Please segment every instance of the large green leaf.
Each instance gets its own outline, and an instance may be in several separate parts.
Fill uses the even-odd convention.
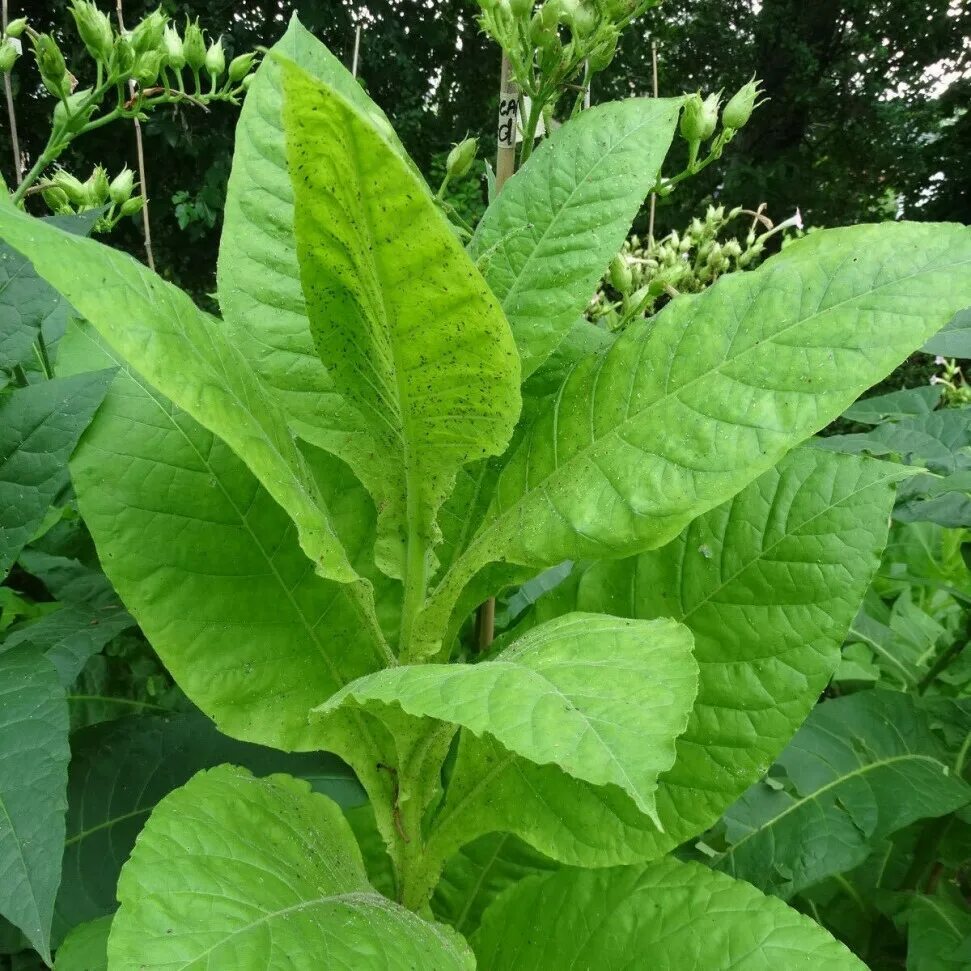
[[[426,620],[427,636],[433,640],[462,585],[488,561],[509,561],[541,568],[568,559],[621,557],[658,546],[676,536],[688,522],[731,496],[779,460],[793,446],[842,412],[863,390],[883,376],[971,298],[971,229],[964,226],[897,223],[822,231],[797,241],[752,273],[729,274],[701,294],[673,301],[653,319],[632,325],[607,351],[583,362],[572,373],[511,454],[499,478],[493,502],[476,537],[438,589]]]
[[[387,663],[386,649],[373,629],[363,624],[350,588],[318,577],[301,550],[291,521],[234,453],[125,366],[87,326],[69,331],[60,355],[76,371],[114,362],[122,366],[102,409],[72,460],[72,474],[81,508],[109,578],[180,686],[228,735],[285,749],[318,748],[321,741],[306,721],[309,709],[350,681]],[[355,558],[366,552],[373,539],[373,512],[363,491],[346,472],[329,476],[335,521],[343,523],[342,538]]]
[[[0,655],[0,848],[0,913],[23,931],[29,941],[50,965],[50,933],[55,896],[59,882],[65,825],[65,792],[69,757],[68,740],[68,712],[63,689],[54,666],[39,652],[21,647]]]
[[[901,921],[907,927],[907,971],[966,971],[971,961],[971,916],[965,900],[956,892],[933,895],[913,894]]]
[[[111,380],[111,372],[99,372],[39,383],[0,394],[0,578],[5,576],[25,544],[32,538],[58,491],[67,484],[67,461],[80,436],[101,403]]]
[[[850,951],[809,918],[744,883],[697,865],[669,859],[647,866],[588,871],[568,870],[528,879],[500,897],[488,911],[472,942],[480,971],[560,971],[565,968],[595,968],[599,971],[623,971],[635,967],[661,971],[779,971],[798,968],[808,971],[865,971],[865,967]]]
[[[508,181],[479,224],[469,248],[508,316],[522,361],[523,379],[532,374],[562,341],[590,299],[610,259],[617,253],[640,207],[655,181],[672,139],[682,99],[649,99],[639,98],[599,105],[581,114],[548,137],[519,172]]]
[[[80,925],[72,931],[58,950],[56,957],[55,971],[107,971],[107,944],[112,918],[108,916]]]
[[[918,819],[944,815],[971,801],[971,787],[950,772],[948,759],[941,743],[931,732],[927,719],[908,695],[882,691],[865,691],[818,706],[777,761],[792,788],[758,783],[725,813],[729,848],[717,866],[772,893],[786,898],[829,876],[849,870],[863,862],[875,844]]]
[[[377,555],[382,567],[399,578],[416,568],[425,576],[424,553],[437,541],[436,514],[462,464],[503,451],[520,411],[519,363],[513,338],[498,305],[424,183],[353,102],[288,61],[283,65],[284,123],[294,196],[297,251],[315,348],[341,394],[361,412],[382,465],[381,476],[368,484],[380,512]]]
[[[153,813],[118,883],[119,910],[114,919],[108,946],[110,971],[192,969],[211,971],[237,971],[257,967],[275,971],[309,971],[342,967],[394,971],[434,968],[438,971],[471,971],[475,964],[463,940],[446,928],[427,922],[381,896],[368,884],[361,858],[349,826],[334,803],[286,775],[257,780],[239,768],[224,766],[201,773],[162,801]]]
[[[287,164],[283,120],[282,68],[274,57],[266,57],[248,90],[236,131],[233,164],[228,186],[218,264],[219,303],[223,313],[237,328],[241,351],[285,412],[291,425],[309,440],[342,456],[365,483],[380,477],[380,456],[375,453],[361,415],[334,390],[333,383],[313,347],[301,283],[294,231],[294,196]],[[402,157],[408,159],[388,121],[351,73],[293,17],[284,36],[271,49],[328,84],[359,109]]]
[[[922,350],[931,354],[962,358],[971,358],[971,307],[958,313],[940,331],[927,341]]]
[[[201,312],[186,294],[122,252],[60,230],[14,210],[0,206],[0,237],[31,258],[38,273],[55,286],[116,350],[155,387],[235,450],[273,497],[297,523],[301,545],[321,575],[344,582],[360,581],[330,523],[323,501],[282,414],[238,349],[229,325]],[[363,603],[367,600],[366,588],[358,582],[351,586]]]
[[[842,641],[877,565],[886,536],[895,468],[869,460],[801,448],[727,503],[697,520],[669,546],[630,560],[600,562],[571,576],[535,605],[534,623],[577,609],[644,618],[673,617],[692,630],[700,673],[698,695],[684,734],[677,740],[675,765],[661,776],[656,805],[665,831],[661,834],[620,791],[593,788],[543,766],[535,766],[464,732],[440,823],[440,842],[455,845],[489,831],[512,831],[549,856],[578,865],[606,865],[656,857],[709,827],[746,787],[762,777],[808,713],[838,664]]]
[[[489,734],[509,750],[534,763],[557,766],[569,775],[597,786],[614,785],[628,794],[642,812],[658,822],[654,797],[658,775],[674,763],[674,740],[683,732],[697,688],[697,668],[691,656],[692,638],[688,629],[670,620],[639,621],[589,614],[570,614],[535,628],[492,660],[476,664],[431,664],[388,668],[348,685],[320,710],[332,711],[344,704],[398,706],[411,715],[457,724],[477,735]]]
[[[315,791],[324,793],[342,805],[355,805],[364,797],[350,769],[331,755],[320,753],[287,754],[236,741],[221,735],[201,713],[183,713],[171,715],[134,716],[85,729],[72,736],[72,757],[68,779],[68,807],[61,883],[55,903],[54,942],[80,923],[115,912],[118,875],[151,811],[165,795],[187,782],[197,771],[226,762],[244,766],[258,776],[284,771],[308,781]]]

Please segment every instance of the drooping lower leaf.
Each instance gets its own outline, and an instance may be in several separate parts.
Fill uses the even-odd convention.
[[[116,350],[159,391],[234,449],[269,493],[297,523],[301,545],[322,576],[348,583],[359,581],[330,522],[325,505],[282,414],[234,342],[230,326],[200,311],[186,294],[126,254],[97,242],[69,234],[8,207],[0,207],[0,237],[32,260],[38,273],[55,286]]]
[[[875,570],[886,538],[896,468],[864,459],[801,448],[728,502],[697,520],[678,539],[662,549],[625,561],[602,562],[575,573],[537,603],[530,621],[539,622],[577,609],[644,618],[673,617],[693,631],[699,673],[699,692],[684,733],[677,739],[675,765],[661,776],[656,800],[664,832],[659,832],[620,791],[590,787],[546,766],[534,766],[489,741],[464,733],[440,821],[440,841],[458,844],[490,831],[512,831],[548,856],[577,865],[606,865],[655,858],[707,828],[750,785],[763,776],[808,713],[838,665],[843,638]]]
[[[567,559],[623,557],[661,545],[676,536],[688,522],[734,495],[802,440],[841,413],[864,390],[887,373],[971,299],[971,229],[961,226],[900,223],[821,231],[798,241],[751,273],[728,274],[703,293],[672,302],[651,320],[630,326],[604,355],[596,355],[577,367],[512,452],[499,478],[493,502],[476,537],[436,593],[427,618],[429,637],[465,582],[487,562],[503,560],[543,568]]]
[[[0,396],[0,578],[4,577],[41,522],[57,492],[67,484],[67,460],[104,397],[111,379],[111,372],[103,371],[43,382],[28,387],[5,391]]]
[[[635,966],[660,971],[777,971],[799,968],[803,971],[865,971],[865,966],[845,947],[812,920],[754,888],[696,864],[667,859],[647,866],[594,870],[569,870],[527,879],[500,897],[487,912],[472,942],[480,971],[560,971],[565,968],[595,968],[599,971],[625,971]]]
[[[644,199],[656,181],[672,139],[682,98],[636,98],[599,105],[579,115],[546,138],[522,169],[507,182],[478,225],[469,248],[508,316],[522,362],[524,380],[544,363],[585,308],[611,258],[616,255]]]
[[[223,443],[172,404],[110,352],[88,327],[69,331],[60,355],[73,369],[84,370],[111,362],[122,366],[102,410],[73,459],[71,470],[81,509],[113,585],[180,686],[228,735],[285,749],[319,748],[320,741],[306,721],[309,709],[348,682],[383,665],[388,657],[380,633],[352,595],[352,585],[337,584],[319,577],[300,548],[292,522],[239,458]],[[341,538],[356,559],[373,539],[373,515],[366,496],[346,471],[330,478],[334,519],[342,524]]]
[[[471,971],[475,964],[465,944],[453,931],[425,921],[378,894],[369,884],[350,828],[335,803],[310,791],[307,785],[284,775],[259,780],[230,765],[200,773],[157,806],[119,880],[120,909],[114,919],[108,945],[109,971],[174,971],[235,971],[255,967],[293,971],[317,971],[321,968],[357,967],[390,971],[433,967],[437,971]]]
[[[971,787],[950,771],[950,763],[939,740],[932,733],[927,719],[909,695],[882,691],[865,691],[818,705],[777,761],[790,785],[779,788],[757,782],[725,815],[730,846],[718,862],[718,867],[784,899],[827,877],[862,864],[876,843],[918,819],[944,815],[971,801]]]
[[[67,769],[69,760],[67,703],[56,669],[39,651],[21,647],[0,655],[0,847],[0,913],[18,927],[50,965],[50,937],[55,895],[59,884],[65,824]]]
[[[691,656],[692,638],[687,628],[669,620],[637,621],[592,614],[570,614],[535,628],[492,660],[476,664],[434,664],[392,667],[355,681],[333,697],[319,712],[337,711],[344,704],[398,706],[411,715],[457,724],[476,735],[490,735],[510,751],[536,764],[558,766],[565,774],[596,786],[614,786],[628,794],[641,812],[657,821],[654,797],[658,774],[672,766],[675,741],[684,729],[697,687],[697,670]]]
[[[236,741],[218,733],[207,718],[196,712],[167,715],[137,715],[82,730],[72,737],[72,757],[68,779],[68,806],[61,885],[56,899],[53,936],[55,943],[78,924],[115,912],[117,878],[151,812],[161,799],[185,783],[199,770],[228,762],[244,766],[258,776],[284,771],[309,782],[313,789],[348,807],[363,800],[363,793],[349,768],[331,755],[320,753],[287,754]]]
[[[422,565],[438,538],[435,517],[461,465],[502,452],[520,412],[518,355],[509,328],[495,298],[463,249],[427,186],[356,104],[335,86],[320,82],[291,62],[283,63],[284,125],[294,198],[297,253],[314,345],[341,395],[359,410],[368,428],[382,475],[368,483],[379,511],[377,558],[382,568],[399,578]]]

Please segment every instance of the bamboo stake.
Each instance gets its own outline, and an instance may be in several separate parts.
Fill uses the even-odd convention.
[[[356,78],[358,73],[359,58],[360,44],[362,29],[359,23],[356,28],[352,60],[352,66],[351,70],[352,76]]]
[[[139,175],[140,189],[144,202],[142,209],[142,216],[144,243],[148,266],[154,271],[155,267],[149,213],[149,205],[147,192],[146,169],[141,125],[138,119],[133,118],[134,124]],[[122,0],[116,0],[116,13],[119,31],[124,34],[125,30],[123,15]],[[135,82],[132,78],[129,82],[130,95],[134,98],[136,87]]]
[[[14,168],[16,184],[19,188],[23,180],[23,162],[20,152],[17,125],[10,73],[5,71],[4,78],[4,88],[9,121],[11,142],[14,159]],[[8,0],[2,0],[2,28],[5,33],[9,21],[8,16]]]
[[[653,97],[656,99],[659,95],[658,72],[657,49],[656,41],[652,40],[651,48],[652,62],[653,86]],[[655,214],[656,210],[656,193],[652,192],[650,196],[650,203],[648,235],[649,245],[653,245],[654,239]]]

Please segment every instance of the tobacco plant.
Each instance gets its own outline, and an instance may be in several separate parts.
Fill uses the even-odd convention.
[[[464,249],[383,115],[336,59],[294,21],[253,78],[239,124],[218,261],[218,319],[130,257],[0,205],[0,235],[86,318],[71,325],[58,350],[61,375],[111,384],[71,460],[72,485],[109,579],[185,694],[231,738],[291,752],[334,752],[354,769],[369,806],[349,813],[293,775],[254,775],[235,757],[198,773],[157,803],[119,877],[117,913],[74,930],[57,961],[107,948],[108,968],[528,968],[661,966],[676,968],[863,967],[816,922],[750,885],[672,851],[705,833],[781,754],[836,670],[844,637],[881,558],[900,465],[802,444],[971,302],[971,229],[953,224],[887,224],[822,231],[792,243],[753,272],[730,275],[612,336],[583,319],[585,306],[658,176],[686,99],[632,99],[583,111],[547,138],[491,204]],[[567,560],[583,566],[483,655],[469,654],[458,635],[477,603]],[[7,915],[43,943],[54,895],[24,873],[35,911]]]

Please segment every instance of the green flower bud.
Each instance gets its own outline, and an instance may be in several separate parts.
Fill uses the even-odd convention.
[[[449,178],[458,179],[465,175],[471,167],[476,157],[477,151],[477,138],[466,138],[451,149],[446,161],[446,170]]]
[[[226,63],[224,50],[223,50],[220,37],[215,43],[211,44],[207,51],[205,58],[205,67],[206,71],[214,80],[224,73],[226,69]]]
[[[75,206],[87,204],[87,193],[84,183],[60,167],[51,179],[51,185],[63,191],[69,202]]]
[[[114,33],[108,16],[98,9],[93,0],[74,0],[70,11],[75,21],[78,33],[87,50],[96,61],[107,62],[111,55],[114,38]]]
[[[582,0],[561,0],[561,7],[560,20],[565,23],[573,35],[580,37],[586,37],[593,33],[597,25],[597,18],[596,11]]]
[[[533,7],[533,0],[509,0],[509,8],[513,16],[518,19],[526,19],[531,15]]]
[[[87,100],[92,92],[92,88],[77,91],[69,96],[63,101],[59,100],[55,105],[53,112],[53,122],[55,129],[62,128],[69,132],[79,130],[90,118],[97,106],[93,104],[89,105],[84,111],[80,110],[82,103]]]
[[[243,79],[241,87],[244,92],[248,91],[253,82],[255,76],[253,73],[249,74]]]
[[[70,81],[63,55],[53,38],[48,34],[39,34],[32,38],[36,59],[42,80],[50,93],[57,98],[66,97],[70,92]]]
[[[85,184],[88,198],[89,204],[93,206],[99,206],[105,203],[109,198],[110,185],[107,172],[103,166],[97,165],[91,175]]]
[[[588,57],[588,62],[591,73],[597,73],[605,69],[610,64],[614,57],[619,39],[619,32],[613,25],[608,25],[602,30],[603,38],[591,52]]]
[[[5,74],[10,72],[14,66],[18,56],[17,48],[9,40],[5,39],[0,43],[0,73]]]
[[[229,69],[229,79],[231,83],[238,83],[251,72],[254,63],[257,56],[256,52],[249,52],[237,56],[230,62]]]
[[[56,214],[62,214],[72,212],[68,197],[64,190],[54,184],[45,188],[42,192],[42,196],[45,202],[51,211]]]
[[[162,66],[163,56],[160,51],[147,51],[137,57],[132,74],[142,89],[152,86],[158,78]]]
[[[164,63],[178,72],[185,66],[186,61],[181,38],[176,27],[167,25],[163,34],[162,48],[164,53]]]
[[[207,54],[204,35],[197,21],[191,23],[188,19],[184,33],[183,47],[186,64],[193,71],[200,71],[205,63]]]
[[[698,93],[693,93],[685,98],[679,125],[679,129],[682,136],[688,143],[700,143],[703,139],[703,135],[705,128],[705,109],[704,102]]]
[[[111,182],[109,186],[109,197],[112,203],[119,206],[123,204],[131,197],[134,187],[134,173],[126,166]]]
[[[539,9],[535,15],[541,22],[543,28],[550,29],[554,29],[560,21],[562,12],[562,5],[561,0],[546,0]]]
[[[631,268],[628,263],[622,256],[618,255],[611,261],[609,269],[609,276],[612,286],[619,292],[623,294],[628,294],[633,286],[633,276]]]
[[[108,65],[108,75],[113,80],[124,80],[130,77],[134,66],[135,57],[133,48],[127,38],[120,36],[116,38]]]
[[[712,137],[718,125],[718,111],[721,99],[721,91],[710,95],[703,101],[702,124],[702,131],[701,140],[706,141]]]
[[[478,0],[478,4],[481,10],[485,13],[487,13],[494,9],[496,5],[496,0]]]
[[[763,92],[759,87],[761,81],[755,79],[754,74],[752,79],[735,93],[726,105],[722,115],[722,122],[725,128],[735,130],[742,128],[749,120],[759,98]]]
[[[5,36],[11,38],[19,38],[23,33],[27,24],[27,18],[22,17],[9,22],[5,32]]]
[[[555,72],[561,64],[563,56],[563,45],[557,31],[551,30],[544,32],[540,40],[539,51],[539,64],[542,71],[548,74]]]
[[[161,49],[165,29],[168,19],[161,9],[157,9],[144,18],[133,30],[129,38],[137,58],[138,56]]]
[[[121,216],[131,216],[135,215],[141,211],[145,202],[145,197],[140,196],[134,196],[124,202],[121,206],[120,212]]]

